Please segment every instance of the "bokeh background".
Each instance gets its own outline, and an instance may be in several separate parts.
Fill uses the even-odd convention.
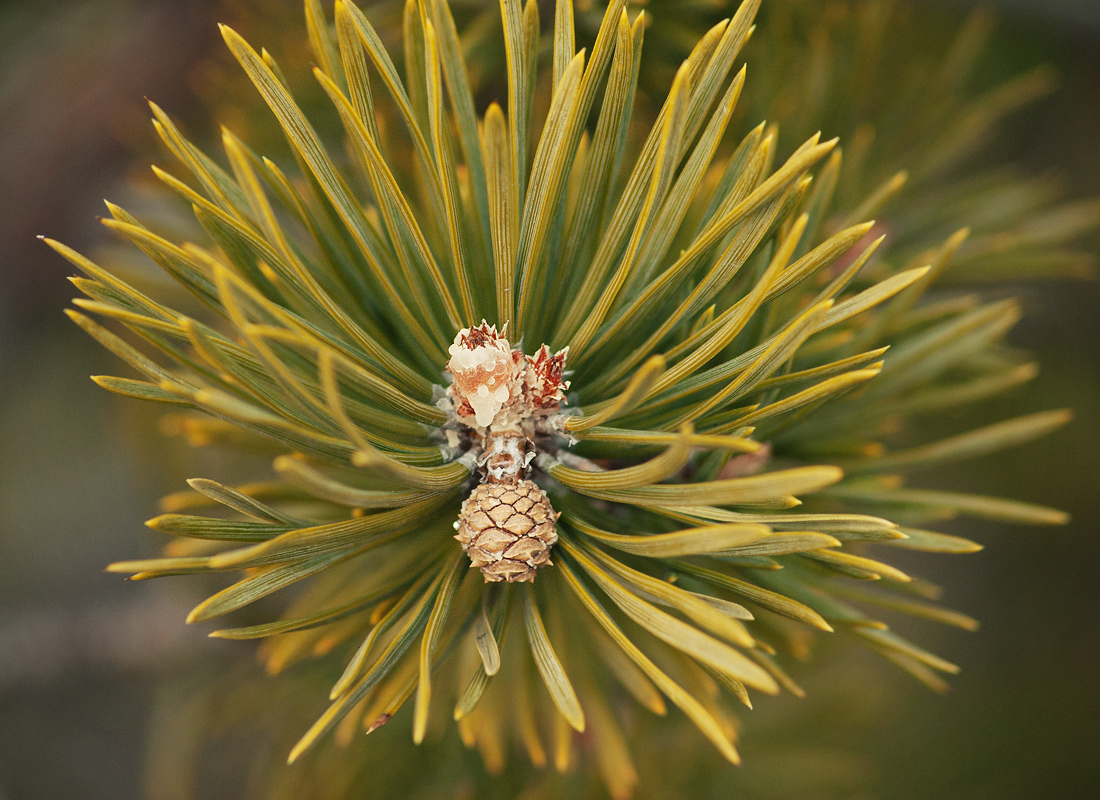
[[[193,132],[215,132],[202,109],[204,73],[222,48],[214,22],[228,21],[247,33],[255,5],[199,0],[6,0],[0,11],[0,800],[144,797],[151,724],[179,712],[174,699],[201,672],[218,672],[242,657],[242,646],[212,640],[181,623],[199,588],[168,582],[134,585],[102,571],[108,561],[152,554],[158,543],[142,526],[161,494],[179,489],[195,463],[160,442],[154,411],[99,391],[86,377],[116,369],[111,357],[66,320],[61,312],[72,295],[67,264],[33,238],[44,233],[87,252],[102,244],[100,198],[133,196],[133,181],[156,154],[143,95],[154,99]],[[800,678],[814,699],[763,701],[746,722],[745,767],[728,777],[714,761],[699,757],[706,780],[682,769],[669,797],[707,786],[770,784],[776,798],[1100,798],[1100,438],[1100,291],[1095,280],[1021,286],[1026,316],[1012,334],[1013,343],[1035,352],[1044,369],[1033,383],[982,412],[990,420],[1045,408],[1073,407],[1073,424],[1036,444],[934,475],[936,484],[1017,497],[1069,510],[1074,521],[1064,529],[1025,529],[970,522],[953,530],[987,545],[979,554],[954,558],[915,554],[904,564],[942,583],[948,604],[984,621],[978,634],[921,626],[919,640],[964,667],[947,696],[936,696],[866,653],[826,646]],[[1040,63],[1052,64],[1061,76],[1059,92],[1012,117],[1002,155],[1064,181],[1071,196],[1100,195],[1100,1],[1002,0],[985,68],[1008,77]],[[973,3],[923,1],[913,7],[942,25],[945,42]],[[202,781],[204,797],[233,798],[233,780],[214,774]],[[798,769],[824,774],[826,787],[811,791],[798,782]],[[287,18],[298,24],[298,0],[288,0]],[[1100,253],[1096,236],[1086,246]]]

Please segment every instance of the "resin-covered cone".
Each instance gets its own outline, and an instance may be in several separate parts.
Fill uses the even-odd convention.
[[[550,564],[550,548],[557,540],[556,522],[557,516],[543,491],[530,480],[524,479],[512,484],[480,484],[463,503],[455,537],[469,556],[474,567],[480,568],[487,582],[510,582],[533,581],[537,567]]]

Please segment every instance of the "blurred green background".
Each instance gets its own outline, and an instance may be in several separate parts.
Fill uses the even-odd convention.
[[[159,543],[140,523],[195,465],[159,442],[154,411],[99,391],[86,376],[115,370],[112,358],[62,317],[71,294],[66,265],[33,237],[45,233],[86,252],[100,243],[100,198],[126,196],[125,175],[145,175],[153,137],[142,95],[152,98],[197,132],[215,131],[201,109],[201,65],[221,49],[216,20],[249,27],[245,11],[228,12],[213,0],[9,1],[0,5],[0,416],[0,800],[142,797],[147,734],[161,688],[205,668],[217,671],[248,652],[245,646],[212,641],[182,620],[203,587],[165,582],[131,585],[101,570],[111,560],[152,555]],[[736,773],[699,754],[697,770],[681,769],[669,796],[770,783],[775,797],[930,798],[1100,798],[1100,490],[1100,292],[1089,282],[1022,286],[1026,317],[1013,333],[1013,342],[1036,353],[1044,369],[1037,381],[981,411],[985,420],[1062,406],[1076,409],[1075,423],[1037,444],[929,476],[930,483],[1031,500],[1069,510],[1075,520],[1065,529],[1022,529],[968,522],[951,530],[987,544],[980,554],[957,557],[912,554],[901,563],[943,584],[947,603],[984,621],[976,635],[910,623],[921,642],[964,667],[948,696],[936,696],[855,647],[825,647],[799,676],[813,700],[764,700],[746,721],[745,766]],[[1100,194],[1100,1],[1004,0],[1002,17],[987,53],[990,70],[1009,76],[1038,63],[1051,63],[1061,75],[1060,91],[1014,117],[1005,146],[1008,158],[1060,178],[1076,196]],[[798,786],[797,769],[822,769],[811,749],[833,752],[834,779],[817,794]],[[972,2],[916,3],[914,14],[933,13],[943,20],[945,40]],[[206,781],[209,797],[235,797],[215,776]],[[693,752],[706,746],[694,738],[684,747]]]

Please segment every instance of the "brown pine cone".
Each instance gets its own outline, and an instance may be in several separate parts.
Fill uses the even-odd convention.
[[[538,566],[550,564],[550,547],[557,541],[556,520],[559,515],[554,511],[542,489],[530,480],[522,479],[514,483],[485,483],[478,485],[463,503],[455,536],[469,556],[473,566],[481,569],[487,582],[533,581]]]

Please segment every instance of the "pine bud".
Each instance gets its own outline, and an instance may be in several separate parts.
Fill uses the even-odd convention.
[[[447,368],[454,380],[446,392],[457,421],[479,433],[483,455],[479,460],[482,481],[463,503],[456,526],[457,538],[475,566],[481,569],[487,582],[533,581],[537,567],[551,563],[548,550],[557,540],[556,524],[557,516],[543,490],[527,478],[527,469],[538,449],[536,422],[561,409],[569,383],[563,376],[568,347],[553,355],[545,343],[531,357],[512,347],[502,333],[483,319],[481,325],[460,330],[451,347]]]

